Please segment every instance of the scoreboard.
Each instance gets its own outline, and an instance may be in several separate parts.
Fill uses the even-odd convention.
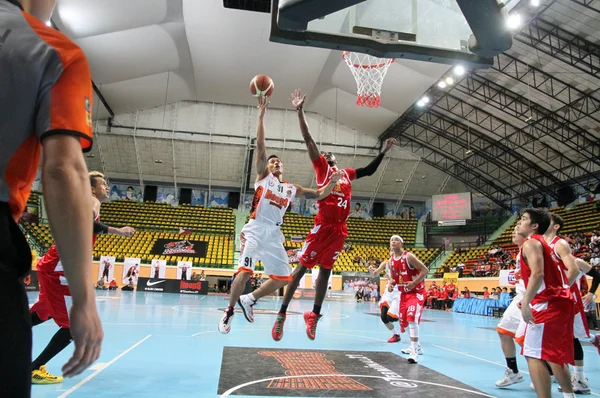
[[[433,195],[432,200],[432,221],[468,220],[472,218],[471,206],[472,200],[470,191],[466,193],[459,193],[439,195]]]

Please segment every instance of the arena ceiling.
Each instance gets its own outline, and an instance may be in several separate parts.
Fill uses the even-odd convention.
[[[592,0],[542,0],[539,7],[530,7],[529,1],[523,0],[510,12],[519,12],[528,23],[515,35],[512,49],[496,58],[493,69],[470,71],[449,88],[438,89],[436,82],[449,72],[449,66],[404,60],[392,64],[384,85],[382,106],[377,109],[361,109],[354,105],[356,86],[338,51],[283,45],[269,42],[269,14],[223,8],[223,0],[87,0],[60,0],[53,20],[58,27],[82,47],[91,65],[94,82],[114,113],[118,115],[181,101],[196,101],[251,106],[255,101],[248,93],[248,80],[259,72],[269,74],[277,84],[270,107],[290,109],[287,99],[293,89],[300,88],[311,94],[307,109],[373,137],[398,137],[398,147],[415,156],[400,155],[382,178],[373,180],[364,190],[378,190],[388,184],[384,198],[392,198],[407,190],[395,182],[400,172],[407,178],[415,165],[417,176],[437,176],[428,183],[416,180],[411,187],[415,197],[426,197],[437,192],[445,181],[449,192],[467,188],[485,195],[498,203],[540,192],[556,199],[556,188],[566,183],[585,184],[600,172],[600,108],[599,79],[600,2]],[[142,165],[124,160],[136,158],[136,149],[129,145],[131,138],[104,136],[105,145],[119,149],[121,156],[104,163],[110,168],[121,162],[120,176],[142,174]],[[147,180],[168,182],[168,175],[151,164],[144,169]],[[173,148],[149,138],[145,148],[153,148],[159,153]],[[425,108],[414,105],[425,92],[432,100]],[[237,168],[220,180],[227,186],[238,174]],[[100,105],[95,117],[106,118],[109,114]],[[188,174],[202,173],[203,166],[199,165]],[[238,152],[224,149],[224,156],[234,156]],[[90,160],[90,167],[97,168],[98,158]],[[181,151],[191,148],[181,143]]]

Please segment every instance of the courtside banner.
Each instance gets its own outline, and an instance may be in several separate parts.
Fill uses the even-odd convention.
[[[169,293],[178,293],[187,294],[208,295],[208,281],[193,281],[169,279],[151,279],[143,277],[138,277],[137,290],[140,291],[150,292]]]
[[[204,258],[207,253],[207,242],[203,241],[199,241],[182,239],[178,240],[168,239],[157,239],[154,244],[151,253],[155,255],[178,256]]]

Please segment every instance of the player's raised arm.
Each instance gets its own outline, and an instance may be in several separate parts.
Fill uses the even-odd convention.
[[[379,266],[376,268],[372,266],[370,266],[368,267],[369,273],[373,276],[377,276],[385,269],[388,264],[388,260],[381,262]]]
[[[356,179],[364,177],[373,175],[376,171],[381,163],[385,155],[392,147],[395,141],[394,137],[386,140],[384,147],[378,156],[374,159],[365,167],[356,169]]]
[[[316,199],[321,200],[325,198],[332,192],[333,188],[339,180],[343,175],[343,171],[338,171],[333,173],[330,180],[328,184],[316,190],[307,188],[297,185],[295,186],[297,190],[296,197],[303,197],[307,199]]]
[[[298,89],[293,92],[290,100],[297,111],[298,115],[301,132],[304,140],[307,147],[310,159],[314,161],[320,157],[320,153],[317,145],[311,135],[309,129],[308,124],[306,121],[305,115],[303,110],[303,106],[307,95],[302,95],[300,90]]]
[[[269,104],[266,96],[260,96],[258,106],[258,122],[257,126],[256,149],[256,159],[257,181],[261,180],[267,176],[269,172],[267,166],[266,140],[265,135],[264,115]]]

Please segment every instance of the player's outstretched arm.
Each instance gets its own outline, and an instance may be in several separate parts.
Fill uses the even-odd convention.
[[[297,190],[296,197],[303,197],[307,199],[316,199],[321,200],[326,198],[332,191],[337,182],[344,174],[342,170],[335,172],[331,175],[331,178],[328,184],[316,190],[307,188],[295,184]]]
[[[533,324],[534,322],[530,304],[538,291],[543,281],[544,275],[544,268],[543,247],[539,241],[531,239],[525,242],[523,246],[523,254],[531,271],[529,282],[524,297],[521,302],[521,312],[524,321],[529,324]]]
[[[81,150],[78,136],[60,135],[52,135],[42,141],[44,154],[42,169],[42,176],[44,188],[44,195],[51,227],[71,292],[73,303],[70,312],[71,332],[75,345],[75,352],[63,368],[64,376],[69,377],[79,374],[99,357],[103,337],[103,333],[95,302],[95,290],[90,282],[92,277],[92,237],[89,233],[92,229],[92,221],[89,210],[93,205],[89,195],[90,186],[87,168]]]
[[[388,261],[384,261],[380,263],[380,264],[377,268],[370,266],[368,267],[369,273],[373,276],[378,276],[386,267],[388,263]]]
[[[120,228],[116,228],[108,226],[98,221],[94,221],[93,228],[93,234],[115,234],[120,236],[129,237],[133,236],[135,233],[135,229],[131,227],[127,226]],[[98,215],[101,205],[100,201],[96,197],[92,197],[94,218]]]
[[[256,150],[256,159],[257,181],[265,178],[268,174],[267,164],[266,143],[265,132],[264,117],[269,103],[266,97],[260,96],[258,100],[258,120],[257,127]]]
[[[590,287],[588,292],[582,299],[584,306],[588,305],[596,299],[595,294],[600,284],[600,273],[590,264],[581,259],[577,258],[575,260],[577,266],[580,271],[592,277],[592,283]]]
[[[300,90],[298,89],[293,92],[290,100],[297,111],[298,115],[301,132],[304,140],[307,147],[310,159],[314,161],[320,157],[320,153],[317,145],[311,135],[309,129],[309,127],[304,114],[303,107],[306,97],[306,95],[302,95]]]
[[[576,264],[575,259],[567,242],[563,240],[559,240],[555,247],[558,254],[565,265],[567,269],[567,277],[569,286],[573,285],[579,277],[580,271]]]
[[[395,141],[394,137],[386,140],[384,147],[378,156],[374,159],[365,167],[356,169],[356,177],[357,179],[373,175],[376,171],[381,163],[385,155],[392,147]]]

